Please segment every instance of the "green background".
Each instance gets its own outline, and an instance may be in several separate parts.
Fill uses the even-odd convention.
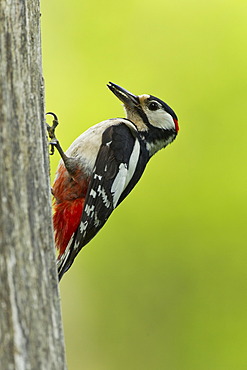
[[[142,179],[128,197],[113,214],[103,229],[91,243],[83,249],[72,268],[64,277],[60,286],[68,366],[70,370],[150,370],[243,370],[247,369],[247,282],[246,219],[247,174],[246,72],[247,2],[238,0],[169,1],[165,0],[88,1],[42,0],[42,17],[43,68],[46,88],[46,110],[56,112],[61,120],[57,134],[64,149],[82,132],[92,125],[104,119],[124,116],[121,104],[107,88],[106,83],[111,80],[136,94],[153,94],[170,104],[179,117],[180,131],[176,141],[151,160]],[[52,180],[59,158],[57,154],[51,158]]]

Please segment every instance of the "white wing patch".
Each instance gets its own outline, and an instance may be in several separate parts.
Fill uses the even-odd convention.
[[[102,200],[104,204],[107,208],[109,208],[111,203],[110,202],[108,199],[107,195],[104,189],[101,185],[99,185],[97,191],[98,191],[98,195],[102,197]]]
[[[93,205],[90,207],[87,203],[84,209],[84,210],[86,213],[88,217],[93,216],[93,211],[94,213],[95,206]]]
[[[119,166],[119,171],[113,183],[111,188],[111,192],[113,195],[113,207],[115,208],[120,197],[123,192],[129,183],[135,171],[137,165],[140,152],[140,144],[138,140],[136,138],[135,142],[131,156],[129,162],[129,166],[128,168],[126,163],[121,163]]]
[[[94,226],[97,227],[100,225],[100,221],[98,217],[97,212],[95,212],[94,219]]]
[[[129,167],[127,176],[126,180],[126,184],[125,189],[128,184],[133,176],[134,172],[135,172],[138,161],[140,154],[140,144],[138,140],[136,139],[133,149],[130,159],[129,163]]]
[[[118,201],[124,189],[128,171],[126,163],[121,163],[119,166],[119,171],[113,183],[111,188],[111,192],[113,195],[113,207],[115,208]]]
[[[81,222],[79,228],[80,226],[80,233],[84,235],[85,235],[88,224],[88,221],[83,221],[85,222]]]
[[[89,195],[93,197],[94,198],[96,198],[96,194],[97,196],[96,190],[95,192],[92,188]]]
[[[94,179],[98,179],[101,180],[102,178],[102,176],[101,175],[97,175],[95,172],[94,177]]]

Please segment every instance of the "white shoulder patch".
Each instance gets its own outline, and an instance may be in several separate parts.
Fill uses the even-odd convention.
[[[111,192],[113,195],[113,207],[115,208],[118,201],[125,187],[125,184],[128,172],[127,165],[126,163],[121,163],[119,167],[119,171],[113,183],[111,188]]]
[[[123,192],[126,188],[134,174],[138,161],[140,153],[140,144],[138,140],[136,138],[135,142],[131,156],[130,157],[129,164],[128,168],[126,163],[121,163],[119,166],[119,171],[113,183],[111,188],[111,192],[113,195],[113,207],[115,208],[119,199]]]
[[[135,172],[138,161],[140,154],[140,144],[138,140],[136,138],[132,153],[130,158],[128,172],[126,180],[126,186],[127,186],[133,176],[134,172]]]

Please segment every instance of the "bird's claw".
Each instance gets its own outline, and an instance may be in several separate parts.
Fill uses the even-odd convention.
[[[53,155],[54,153],[54,149],[56,145],[57,147],[58,141],[56,138],[53,138],[49,143],[50,147],[51,145],[50,153],[48,154]]]
[[[50,155],[53,155],[54,153],[54,148],[58,143],[58,141],[55,135],[55,130],[59,123],[58,119],[56,115],[57,114],[51,113],[53,112],[49,112],[45,114],[48,115],[52,115],[54,119],[53,119],[51,127],[48,123],[46,123],[47,127],[47,131],[50,139],[49,145],[51,145]]]

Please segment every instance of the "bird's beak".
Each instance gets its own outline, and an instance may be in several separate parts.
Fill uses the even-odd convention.
[[[110,90],[121,100],[124,104],[125,105],[129,107],[135,107],[140,104],[139,101],[138,96],[137,96],[133,94],[121,87],[111,82],[110,81],[107,85]]]

